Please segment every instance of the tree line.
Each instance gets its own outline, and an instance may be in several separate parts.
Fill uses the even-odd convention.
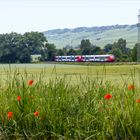
[[[116,59],[116,61],[130,62],[134,61],[133,62],[137,61],[137,51],[138,43],[136,43],[134,47],[131,49],[126,46],[127,44],[126,40],[122,38],[121,38],[116,42],[115,42],[112,44],[108,44],[106,45],[102,48],[98,46],[92,44],[89,39],[85,39],[81,40],[81,42],[79,46],[77,46],[77,49],[73,48],[74,47],[67,45],[69,46],[64,47],[63,49],[59,49],[53,48],[52,59],[51,57],[49,58],[48,56],[48,59],[53,60],[53,59],[55,56],[56,55],[90,55],[107,54],[114,54]]]
[[[98,46],[92,44],[89,39],[84,39],[80,42],[79,46],[75,47],[69,46],[69,45],[61,49],[57,49],[55,45],[48,42],[46,38],[43,33],[37,32],[27,32],[22,35],[14,32],[10,33],[2,34],[0,34],[0,63],[30,63],[31,61],[31,55],[36,54],[41,54],[40,62],[41,61],[54,61],[56,55],[79,55],[108,54],[114,54],[116,58],[116,61],[136,61],[137,59],[137,50],[138,44],[134,44],[136,45],[131,49],[126,47],[126,40],[125,40],[121,38],[117,40],[119,41],[112,43],[114,44],[109,44],[105,45],[103,49]]]
[[[45,45],[47,42],[47,41],[43,34],[38,32],[28,32],[22,35],[17,33],[11,32],[13,33],[0,34],[0,62],[3,63],[30,63],[31,61],[31,54],[42,54],[42,56],[44,55]]]

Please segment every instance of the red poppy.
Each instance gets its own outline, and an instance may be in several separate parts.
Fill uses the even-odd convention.
[[[112,97],[112,95],[110,94],[106,94],[104,97],[104,99],[111,99]]]
[[[136,99],[138,100],[135,100],[135,102],[140,103],[140,99]]]
[[[7,115],[8,119],[11,119],[13,116],[13,112],[8,112]]]
[[[34,116],[38,116],[39,114],[39,112],[37,110],[35,113],[34,111]]]
[[[21,96],[18,96],[17,99],[19,101],[21,101]]]
[[[134,90],[134,85],[128,85],[127,89],[128,87],[128,90]]]
[[[33,84],[34,80],[29,80],[28,83],[29,87],[30,86]]]

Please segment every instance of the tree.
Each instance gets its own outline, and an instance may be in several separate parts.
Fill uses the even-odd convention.
[[[85,39],[81,40],[80,49],[83,50],[86,48],[89,48],[90,50],[91,46],[91,43],[89,39],[83,40]]]
[[[91,54],[92,46],[92,45],[89,39],[85,39],[87,40],[84,39],[82,40],[81,41],[80,48],[81,52],[83,55],[87,55]]]
[[[96,47],[92,49],[92,54],[97,55],[98,54],[102,54],[103,53],[100,47],[96,46]]]
[[[105,53],[109,53],[113,48],[113,44],[108,44],[104,46],[104,51]]]
[[[76,55],[77,54],[75,50],[71,48],[67,53],[67,55]]]
[[[24,47],[25,47],[29,50],[30,54],[41,54],[42,52],[45,48],[45,46],[47,42],[46,38],[43,33],[37,32],[28,32],[23,35],[23,39]]]
[[[64,53],[62,49],[58,49],[57,52],[58,57],[59,56],[63,56],[64,54]]]
[[[126,40],[125,40],[121,38],[120,38],[117,43],[117,48],[118,48],[123,52],[121,53],[126,54],[127,52],[126,44]]]
[[[47,60],[50,61],[54,61],[56,54],[56,46],[53,44],[47,44]]]
[[[135,61],[136,63],[137,59],[137,52],[138,44],[137,42],[132,50],[132,56],[131,54],[132,58],[132,61]]]
[[[112,49],[109,53],[113,53],[119,62],[120,61],[132,61],[131,56],[131,50],[130,49],[126,47],[126,40],[125,40],[121,38],[116,42],[114,42]]]
[[[19,34],[13,32],[9,34],[4,34],[0,35],[0,47],[1,51],[0,56],[0,62],[10,63],[14,63],[18,61],[18,59],[17,54],[20,42],[20,40],[22,36]]]
[[[118,48],[114,48],[109,52],[114,55],[117,61],[121,61],[122,55],[122,53],[120,49]]]
[[[84,48],[82,51],[82,55],[90,55],[91,53],[91,49],[89,48]]]
[[[19,58],[19,62],[22,63],[30,63],[31,61],[31,57],[29,52],[27,48],[24,48],[22,51],[22,53],[20,53]]]
[[[40,54],[44,57],[45,57],[46,51],[45,44],[47,43],[46,36],[45,38],[44,34],[37,32],[30,32],[26,33],[23,35],[12,32],[13,33],[7,34],[0,34],[0,62],[9,63],[14,63],[19,62],[23,63],[30,62],[31,58],[30,57],[31,54]]]

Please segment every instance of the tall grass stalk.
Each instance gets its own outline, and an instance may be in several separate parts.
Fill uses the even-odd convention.
[[[135,88],[130,91],[127,87],[128,83],[125,81],[124,85],[117,86],[109,81],[103,79],[98,77],[92,78],[88,75],[84,78],[79,75],[80,82],[77,84],[71,84],[66,75],[60,78],[57,74],[54,80],[47,81],[45,77],[45,70],[42,70],[39,76],[30,74],[25,70],[24,74],[20,74],[18,70],[14,71],[12,76],[11,74],[11,70],[7,72],[7,78],[4,82],[3,90],[0,90],[0,138],[3,139],[87,139],[85,140],[94,139],[106,139],[104,140],[113,139],[140,139],[140,120],[139,116],[140,112],[140,103],[134,101],[140,99],[140,95],[139,94],[140,90],[135,84],[135,73],[131,72],[132,82]],[[8,112],[14,112],[10,119],[6,116]],[[112,95],[110,99],[106,99],[105,97],[106,93]],[[33,84],[29,85],[27,80],[33,80]],[[17,98],[19,95],[21,98],[18,102]],[[56,72],[58,69],[54,68],[53,72]],[[38,115],[33,114],[38,111]],[[103,73],[106,73],[106,70],[104,69]]]

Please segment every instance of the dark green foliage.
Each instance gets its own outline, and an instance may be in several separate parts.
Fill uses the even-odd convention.
[[[48,44],[46,45],[47,51],[47,60],[50,61],[54,61],[55,59],[56,52],[56,48],[54,44]]]
[[[120,49],[118,48],[112,48],[114,49],[109,52],[114,55],[115,55],[115,56],[117,60],[117,61],[121,61],[120,60],[122,56],[122,53]]]
[[[126,49],[127,51],[126,46],[126,40],[125,40],[121,38],[120,38],[117,43],[117,46],[116,47],[120,49],[123,54],[127,53],[127,52]]]
[[[97,55],[98,54],[102,54],[102,51],[100,47],[96,46],[96,47],[92,49],[92,54]]]
[[[62,49],[57,50],[55,44],[50,44],[48,43],[46,38],[43,33],[35,32],[26,32],[26,33],[22,35],[17,33],[11,32],[13,33],[5,34],[0,34],[0,63],[30,63],[31,61],[31,55],[36,54],[41,54],[41,61],[54,61],[56,55],[87,55],[114,54],[116,58],[116,61],[137,61],[137,52],[138,44],[136,44],[134,48],[132,50],[126,47],[127,44],[125,39],[120,38],[117,42],[115,42],[112,44],[108,44],[102,49],[98,46],[91,44],[90,40],[88,39],[82,39],[80,45],[74,48],[73,46],[69,45],[66,46]]]
[[[113,48],[113,44],[108,44],[104,46],[104,51],[105,53],[109,53]]]
[[[84,40],[84,39],[81,41],[80,48],[82,50],[86,48],[90,48],[91,47],[91,43],[89,39]]]
[[[45,50],[45,45],[47,42],[47,41],[43,34],[38,32],[30,32],[26,33],[23,35],[15,33],[11,32],[13,33],[7,34],[0,34],[0,62],[5,63],[15,63],[19,62],[23,63],[27,63],[31,62],[31,60],[30,55],[35,54],[43,54]]]
[[[128,61],[132,61],[131,50],[132,49],[127,48],[126,45],[126,40],[125,40],[121,38],[119,39],[118,40],[118,41],[113,43],[113,45],[111,44],[109,44],[104,47],[104,51],[115,55],[116,59],[116,61],[124,61],[122,62]]]
[[[139,43],[135,44],[134,48],[132,50],[132,59],[133,61],[137,61],[137,50],[138,44]]]
[[[67,52],[67,55],[77,55],[77,52],[73,49],[72,48],[68,50],[70,51]]]
[[[22,53],[19,53],[19,62],[22,63],[30,63],[31,61],[30,53],[29,52],[27,48],[26,48],[24,49],[23,49]]]
[[[15,33],[12,33],[8,34],[1,34],[0,37],[0,53],[1,51],[0,56],[0,62],[13,63],[17,62],[18,58],[17,53],[18,48],[19,50],[20,44],[20,40],[22,36],[19,34]]]
[[[31,54],[40,54],[42,49],[44,48],[44,43],[47,43],[47,41],[45,37],[42,33],[36,32],[28,32],[24,34],[23,37],[23,42],[25,47],[28,48]]]
[[[64,54],[63,50],[61,49],[60,48],[57,52],[57,55],[63,56]]]

